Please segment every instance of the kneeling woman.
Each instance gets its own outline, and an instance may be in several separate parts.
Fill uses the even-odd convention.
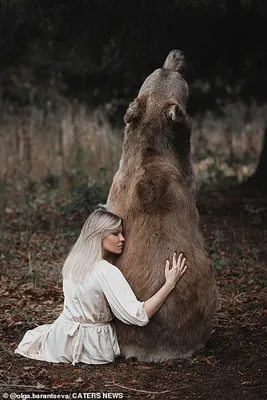
[[[177,259],[174,253],[172,269],[168,260],[166,261],[165,274],[166,282],[156,294],[145,302],[138,301],[131,288],[118,268],[113,265],[108,261],[113,254],[118,255],[122,253],[124,240],[122,229],[122,220],[115,215],[104,210],[96,210],[86,220],[79,237],[66,259],[62,270],[63,278],[64,304],[63,311],[54,323],[40,326],[27,332],[15,352],[29,358],[56,363],[61,362],[99,364],[111,362],[120,355],[120,349],[118,344],[115,330],[112,324],[113,315],[126,324],[132,324],[142,326],[146,325],[150,319],[159,309],[187,268],[182,253]]]

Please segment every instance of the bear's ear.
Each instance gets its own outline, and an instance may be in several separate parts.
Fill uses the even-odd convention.
[[[141,107],[141,106],[137,97],[132,103],[130,103],[128,108],[124,117],[124,122],[127,124],[133,121],[138,119],[140,115]]]
[[[184,129],[188,132],[191,132],[191,124],[190,120],[185,111],[178,103],[176,104],[172,104],[167,107],[166,115],[168,119],[172,121],[174,123],[182,125]]]
[[[172,104],[170,105],[169,105],[166,112],[167,118],[171,120],[175,123],[180,123],[184,121],[187,117],[185,112],[179,104]]]

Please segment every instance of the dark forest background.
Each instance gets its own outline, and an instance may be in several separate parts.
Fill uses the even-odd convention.
[[[184,0],[152,1],[79,0],[72,2],[61,0],[1,0],[0,23],[0,108],[2,148],[1,181],[2,193],[8,193],[7,184],[12,170],[12,180],[27,181],[27,187],[40,177],[52,187],[62,176],[65,184],[72,184],[71,175],[74,170],[77,175],[77,160],[84,160],[83,170],[89,167],[88,175],[94,168],[94,164],[98,162],[96,179],[109,184],[117,167],[121,147],[124,113],[128,104],[135,96],[143,80],[155,69],[161,66],[170,50],[176,48],[183,50],[188,64],[187,77],[190,88],[189,114],[194,119],[196,130],[202,131],[194,147],[195,159],[206,150],[210,156],[210,148],[214,135],[214,129],[208,129],[210,114],[214,123],[218,127],[216,135],[225,137],[219,146],[221,154],[225,153],[235,169],[240,160],[233,149],[234,131],[246,132],[247,148],[242,154],[243,158],[254,156],[254,170],[245,177],[252,176],[250,181],[266,185],[267,171],[266,89],[267,85],[267,3],[263,0],[188,1]],[[256,135],[260,144],[257,151],[253,148]],[[40,150],[49,147],[45,156]],[[260,109],[260,125],[256,121]],[[106,160],[100,159],[106,150]]]

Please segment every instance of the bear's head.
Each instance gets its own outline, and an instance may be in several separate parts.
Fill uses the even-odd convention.
[[[142,120],[146,123],[158,117],[162,120],[164,118],[171,123],[182,123],[186,118],[186,110],[188,98],[188,85],[184,78],[186,67],[185,59],[183,53],[179,50],[172,50],[169,54],[164,63],[163,68],[158,69],[148,76],[141,87],[137,97],[129,106],[124,118],[125,123],[128,124]]]

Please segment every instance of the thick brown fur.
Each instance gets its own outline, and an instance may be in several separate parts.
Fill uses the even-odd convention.
[[[188,269],[159,311],[154,315],[145,327],[128,326],[116,320],[117,333],[122,355],[127,358],[134,357],[141,361],[154,362],[186,357],[203,347],[210,335],[213,317],[217,307],[217,292],[213,269],[204,249],[202,236],[199,227],[199,218],[196,206],[196,190],[190,157],[190,142],[191,126],[186,111],[188,92],[188,86],[184,79],[185,63],[183,55],[178,49],[170,53],[164,64],[164,68],[154,71],[143,84],[136,99],[130,104],[125,116],[126,127],[122,156],[119,169],[115,176],[109,195],[107,209],[123,218],[124,232],[126,239],[124,251],[117,264],[130,284],[138,299],[144,301],[153,295],[165,283],[164,273],[166,258],[172,259],[173,252],[183,252],[187,259]]]

